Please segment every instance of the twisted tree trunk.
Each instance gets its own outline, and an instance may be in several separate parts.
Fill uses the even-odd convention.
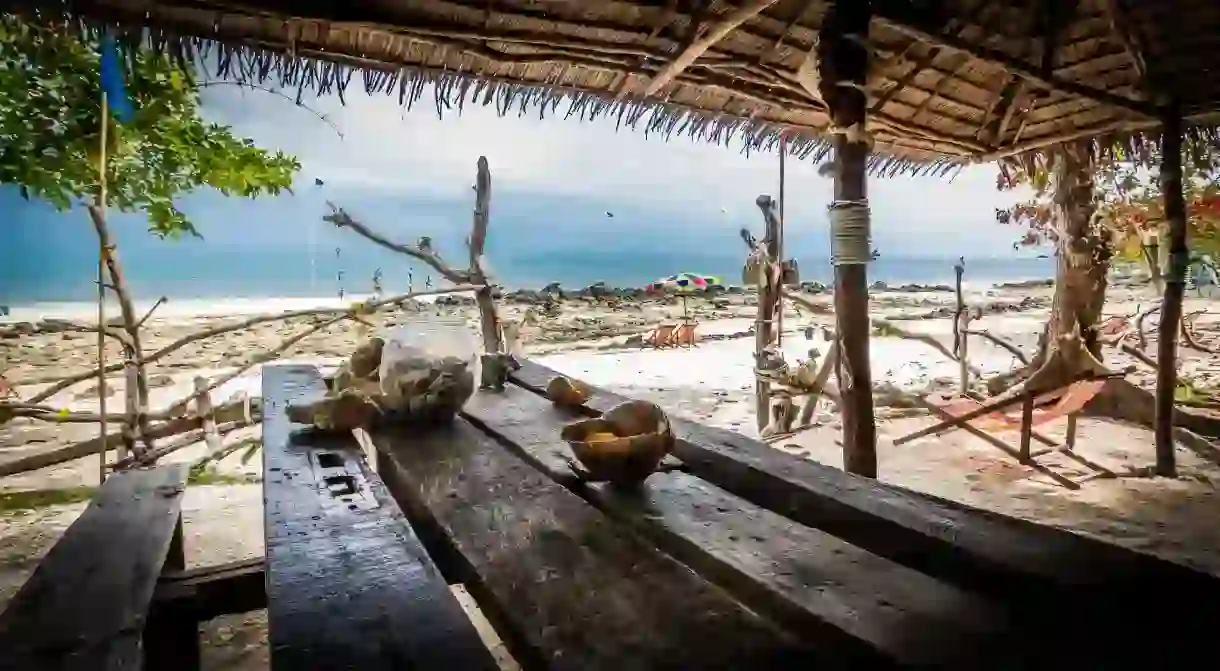
[[[1055,290],[1050,317],[1040,341],[1040,347],[1030,366],[1031,372],[1039,369],[1062,338],[1079,333],[1087,350],[1097,359],[1101,359],[1101,345],[1093,327],[1099,322],[1104,304],[1109,265],[1112,254],[1109,232],[1096,215],[1093,190],[1092,161],[1086,150],[1062,151],[1055,156],[1052,171],[1054,228],[1059,236]]]

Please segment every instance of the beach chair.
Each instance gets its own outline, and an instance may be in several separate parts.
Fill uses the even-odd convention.
[[[684,346],[689,347],[695,345],[697,340],[696,333],[697,321],[683,322],[674,330],[670,341],[672,346]]]
[[[1101,391],[1109,377],[1080,380],[1052,391],[1040,394],[1016,394],[989,401],[961,395],[934,395],[920,400],[920,404],[941,418],[941,422],[895,439],[894,445],[899,446],[925,436],[942,434],[950,431],[965,430],[1069,488],[1078,489],[1081,482],[1099,477],[1115,477],[1111,471],[1075,453],[1077,415]],[[1073,480],[1053,471],[1034,459],[1050,452],[1061,453],[1092,470],[1094,474],[1080,480]],[[1061,443],[1038,432],[1033,428],[1060,419],[1067,419],[1065,442]],[[1020,440],[1017,449],[994,434],[1018,432]],[[1049,446],[1039,450],[1031,450],[1032,439]]]
[[[650,347],[658,349],[672,346],[674,332],[678,325],[676,324],[661,324],[643,338],[641,342],[641,348],[645,348]]]

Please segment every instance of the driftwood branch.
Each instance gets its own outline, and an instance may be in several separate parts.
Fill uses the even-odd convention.
[[[1160,311],[1161,306],[1158,304],[1140,313],[1135,320],[1139,349],[1143,350],[1147,348],[1148,343],[1144,327],[1145,320],[1151,315]]]
[[[348,315],[342,315],[317,324],[302,332],[285,339],[272,349],[264,353],[255,356],[245,363],[234,370],[205,385],[202,389],[197,389],[194,393],[171,404],[169,410],[169,415],[181,415],[185,410],[187,405],[191,399],[202,394],[207,394],[241,375],[256,365],[273,360],[298,342],[348,317]]]
[[[120,447],[122,443],[122,431],[107,433],[104,438],[97,437],[44,452],[26,455],[0,463],[0,477],[31,471],[59,464]],[[150,429],[150,435],[154,438],[167,438],[188,431],[202,428],[202,421],[200,417],[172,418],[165,422],[153,425]],[[227,403],[214,409],[217,422],[226,422],[246,419],[245,401]],[[256,422],[261,416],[261,407],[255,406],[250,418]]]
[[[468,243],[470,256],[470,266],[468,274],[472,282],[485,285],[485,287],[475,292],[475,299],[479,312],[484,348],[487,353],[496,353],[504,349],[495,304],[485,271],[484,258],[486,240],[490,217],[491,177],[488,163],[485,157],[479,157],[477,164],[477,171],[475,188],[476,200],[473,215],[472,232]]]
[[[1194,319],[1200,315],[1206,313],[1206,310],[1199,310],[1186,315],[1182,318],[1180,331],[1185,345],[1199,351],[1214,354],[1219,352],[1216,349],[1201,343],[1194,332],[1193,327]]]
[[[137,466],[147,466],[168,455],[181,449],[206,440],[207,432],[205,428],[201,427],[179,435],[154,450],[145,452],[139,455],[132,455],[111,464],[112,470],[121,470]],[[252,425],[242,420],[236,420],[214,427],[218,437]]]
[[[238,322],[209,329],[185,336],[144,357],[144,363],[150,364],[167,356],[187,345],[204,339],[231,332],[241,330],[260,324],[302,317],[346,315],[352,312],[352,308],[319,308],[290,311],[273,315],[261,315]],[[361,310],[368,311],[414,298],[428,296],[467,292],[479,289],[482,285],[461,285],[448,288],[407,293],[363,304]],[[28,401],[35,403],[40,402],[69,387],[82,381],[96,377],[96,369],[84,373],[51,380],[28,380],[16,382],[17,386],[55,381],[53,385],[33,396]],[[106,367],[106,372],[114,372],[123,369],[123,364],[114,364]]]
[[[1004,349],[1010,353],[1023,365],[1029,366],[1030,362],[1030,357],[1014,344],[1006,340],[1001,337],[986,330],[977,330],[969,329],[964,331],[965,334],[980,337],[989,341]]]
[[[430,238],[423,238],[415,245],[405,245],[393,242],[353,218],[342,209],[327,200],[332,213],[323,217],[325,221],[332,223],[340,228],[349,228],[363,237],[389,250],[415,258],[431,267],[447,280],[456,284],[473,283],[470,273],[457,270],[445,262],[438,253],[431,248]]]
[[[891,336],[923,343],[933,348],[950,360],[956,362],[961,360],[949,348],[930,335],[912,332],[896,326],[892,322],[881,319],[873,319],[870,324],[877,330],[879,335],[886,336]],[[970,374],[977,378],[982,378],[982,371],[976,367],[966,363],[967,368]]]
[[[139,321],[137,322],[136,327],[139,328],[143,326],[153,314],[157,308],[168,300],[166,296],[161,296]]]

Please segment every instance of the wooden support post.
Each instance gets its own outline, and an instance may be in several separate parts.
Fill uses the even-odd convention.
[[[876,477],[876,436],[869,355],[869,329],[867,279],[868,244],[866,166],[870,148],[864,133],[867,99],[862,89],[866,81],[869,53],[863,43],[867,41],[870,18],[870,2],[832,4],[823,19],[818,49],[821,93],[830,108],[833,126],[847,131],[853,127],[860,132],[846,132],[835,135],[834,184],[834,202],[832,206],[832,248],[834,252],[834,296],[838,335],[840,340],[839,384],[842,401],[844,468],[849,472],[870,477]]]
[[[1075,450],[1077,426],[1077,414],[1072,414],[1067,417],[1067,421],[1065,441],[1065,446],[1066,450],[1071,451]]]
[[[190,612],[183,609],[170,607],[160,608],[154,604],[150,609],[150,615],[142,636],[142,646],[144,657],[144,668],[152,670],[173,668],[191,671],[199,669],[201,665],[201,648],[198,631],[198,622]],[[162,575],[178,573],[186,569],[183,522],[179,513],[162,570]]]
[[[1186,212],[1182,184],[1182,120],[1176,103],[1171,105],[1163,120],[1162,142],[1161,185],[1165,200],[1165,213],[1169,226],[1169,260],[1161,313],[1158,348],[1158,366],[1154,426],[1156,461],[1156,474],[1163,477],[1176,477],[1176,467],[1172,432],[1177,378],[1176,373],[1176,354],[1179,325],[1181,321],[1186,272],[1189,259],[1186,235]]]
[[[1032,424],[1035,399],[1035,395],[1031,394],[1027,394],[1024,398],[1022,404],[1022,412],[1020,442],[1020,462],[1027,464],[1032,461],[1031,448],[1031,441],[1033,429]]]
[[[969,318],[967,314],[963,293],[964,258],[959,258],[959,263],[954,265],[955,277],[956,310],[953,330],[955,345],[955,353],[959,362],[959,375],[960,393],[964,395],[969,392],[968,338],[967,333]]]
[[[765,225],[764,237],[762,241],[767,257],[760,266],[758,286],[758,298],[755,353],[755,367],[761,359],[762,353],[771,343],[774,338],[774,327],[780,286],[772,280],[772,265],[779,263],[779,238],[780,222],[775,215],[774,202],[767,196],[760,196],[757,200],[757,204],[763,212]],[[768,382],[756,378],[756,409],[757,427],[760,433],[767,427],[771,416],[770,387]]]

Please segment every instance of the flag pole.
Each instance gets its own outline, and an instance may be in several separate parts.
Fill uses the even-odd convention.
[[[105,270],[106,249],[99,238],[99,250],[97,274],[97,316],[98,320],[97,351],[100,439],[103,445],[99,453],[99,482],[104,483],[106,476],[107,436],[108,428],[106,399],[107,395],[105,369]],[[99,200],[98,205],[104,217],[107,199],[106,170],[109,110],[107,93],[103,90],[101,96],[101,145],[99,153]]]

